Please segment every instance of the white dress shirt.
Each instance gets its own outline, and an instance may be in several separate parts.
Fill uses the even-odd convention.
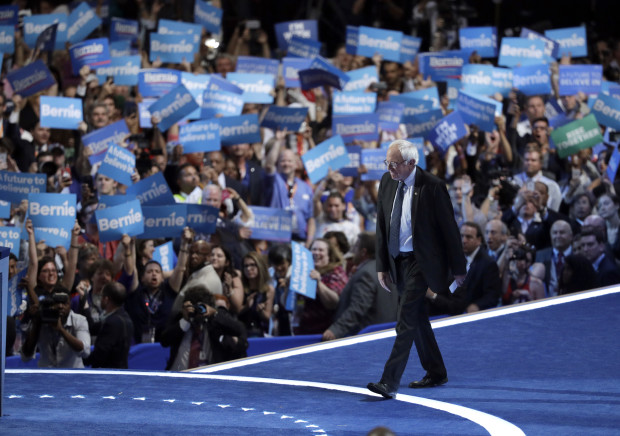
[[[400,252],[409,252],[413,251],[412,218],[412,202],[414,190],[415,177],[417,165],[404,182],[405,184],[402,208],[402,212],[400,225],[399,244],[399,248]],[[393,206],[392,211],[395,210]],[[394,201],[396,200],[396,195]]]

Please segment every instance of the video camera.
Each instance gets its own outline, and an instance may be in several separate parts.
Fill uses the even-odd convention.
[[[64,293],[55,293],[40,300],[40,306],[39,313],[40,311],[41,322],[45,324],[56,324],[60,316],[60,312],[56,305],[61,304],[66,304],[69,300],[69,296]]]

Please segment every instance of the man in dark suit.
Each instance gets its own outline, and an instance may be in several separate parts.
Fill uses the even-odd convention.
[[[368,384],[368,389],[387,398],[394,398],[399,387],[401,378],[406,366],[412,344],[415,342],[419,357],[426,374],[422,379],[408,384],[413,388],[423,388],[441,385],[447,382],[447,372],[429,320],[424,296],[428,287],[435,291],[448,288],[450,275],[454,276],[457,285],[462,285],[465,279],[466,265],[461,246],[459,233],[449,195],[443,181],[417,167],[418,156],[417,147],[405,140],[396,140],[388,147],[386,163],[389,173],[384,174],[379,188],[376,231],[377,271],[379,282],[388,292],[393,285],[399,294],[399,314],[396,329],[397,334],[391,354],[386,363],[380,382]]]
[[[536,252],[536,262],[544,263],[545,269],[545,275],[544,282],[546,286],[546,296],[554,296],[558,295],[558,289],[565,258],[572,254],[572,250],[573,234],[571,226],[568,221],[560,219],[554,222],[550,231],[550,235],[552,247],[547,248]]]
[[[606,251],[606,239],[603,233],[593,228],[587,228],[582,231],[580,240],[581,246],[581,251],[592,264],[597,274],[599,286],[608,286],[620,283],[620,270],[617,266],[613,258]]]
[[[129,316],[123,307],[126,297],[126,291],[123,285],[117,282],[110,282],[102,289],[101,305],[105,312],[106,316],[100,330],[97,334],[94,349],[88,358],[83,360],[85,364],[90,365],[94,368],[128,368],[128,355],[133,336],[133,324]]]

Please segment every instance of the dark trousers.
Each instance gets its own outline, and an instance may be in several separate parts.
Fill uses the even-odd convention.
[[[397,272],[396,283],[399,294],[399,306],[396,330],[397,335],[390,356],[387,360],[381,380],[393,389],[397,391],[408,360],[412,344],[415,343],[419,358],[422,366],[432,378],[444,378],[447,374],[442,357],[429,320],[425,300],[425,295],[428,286],[414,255],[406,257],[399,256],[395,259]]]

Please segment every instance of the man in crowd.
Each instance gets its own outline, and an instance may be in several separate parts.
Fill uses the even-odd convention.
[[[573,233],[570,224],[564,220],[557,220],[551,227],[550,235],[552,247],[540,250],[536,254],[536,262],[544,263],[545,269],[545,276],[544,281],[547,292],[547,296],[554,296],[558,294],[558,288],[564,264],[564,259],[568,256],[572,254]]]
[[[608,286],[620,283],[620,270],[616,264],[612,256],[606,253],[606,239],[602,232],[596,230],[591,228],[584,228],[580,238],[581,250],[584,255],[592,264],[597,274],[599,286]]]

